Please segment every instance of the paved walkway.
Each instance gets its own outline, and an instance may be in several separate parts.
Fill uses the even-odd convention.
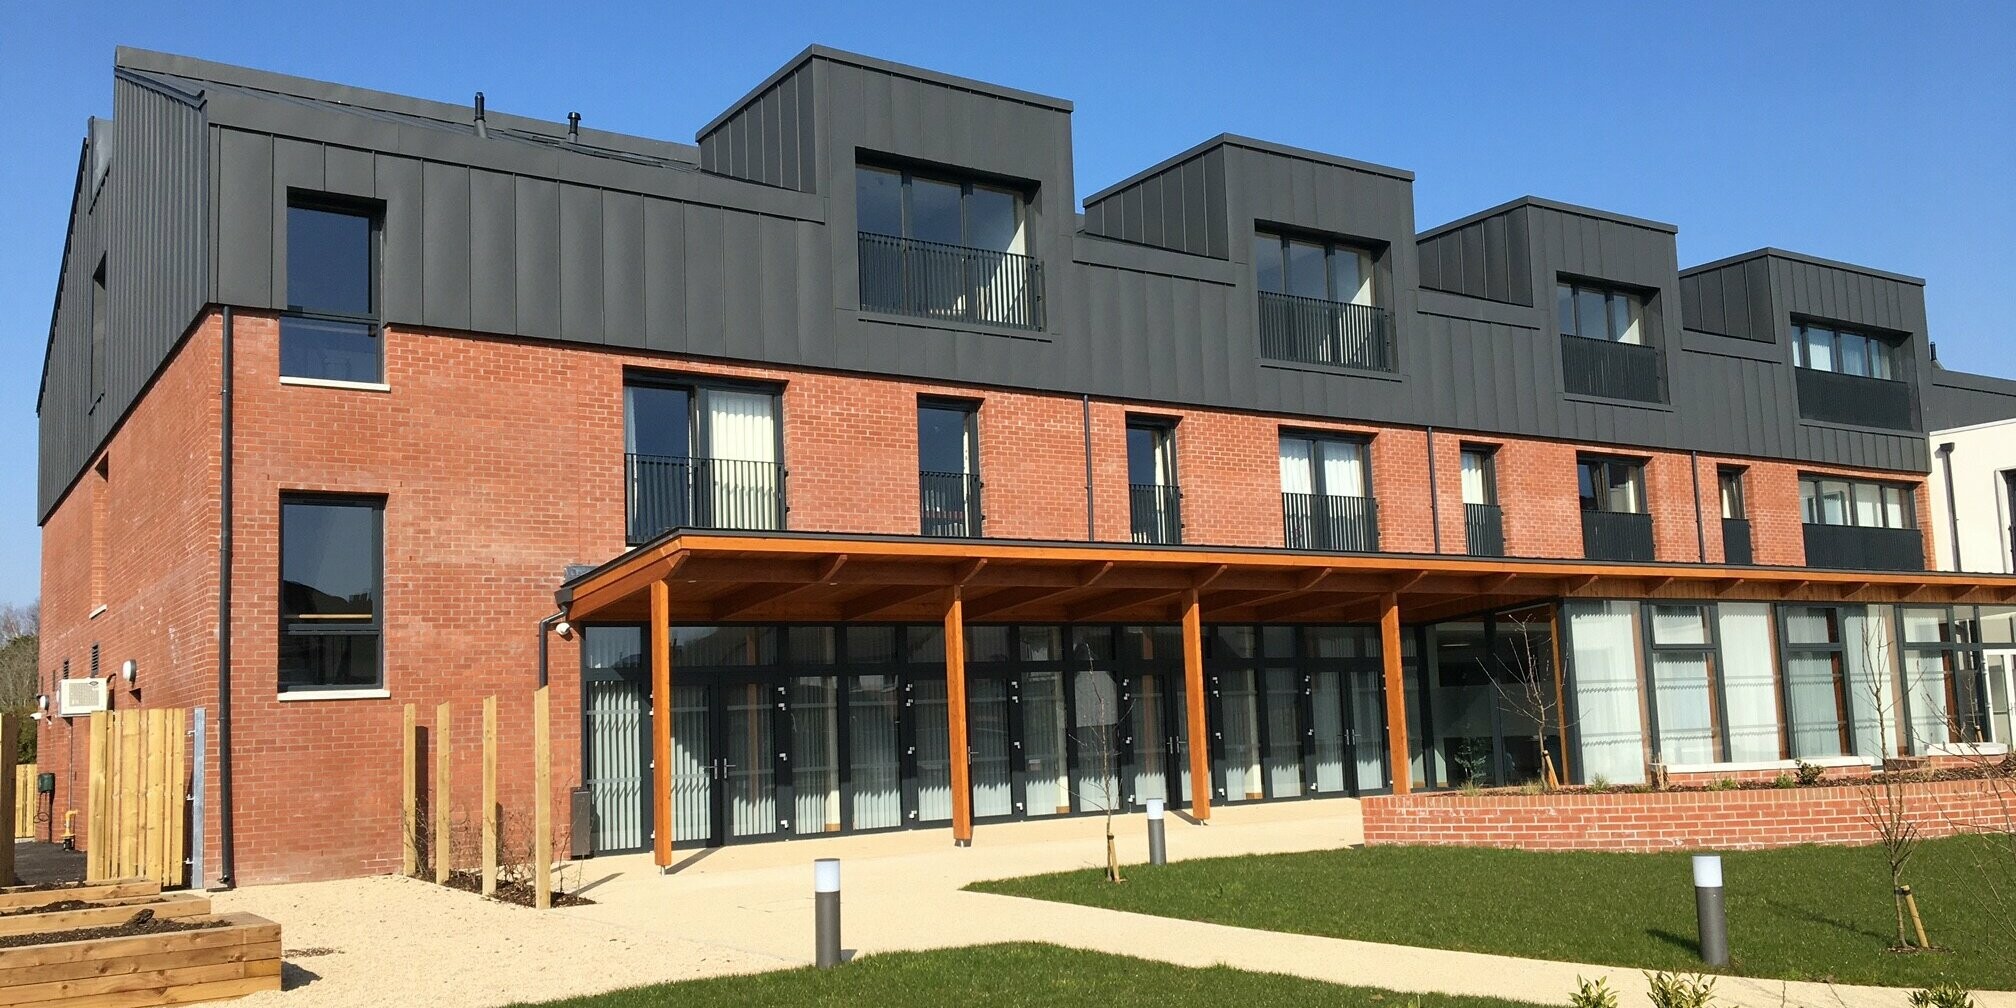
[[[647,948],[676,954],[705,950],[699,974],[756,970],[808,963],[812,954],[811,859],[842,858],[845,936],[849,946],[863,953],[1035,940],[1192,966],[1216,964],[1410,992],[1491,995],[1546,1004],[1563,1004],[1578,977],[1608,976],[1627,1006],[1645,1006],[1640,971],[1268,932],[959,890],[969,882],[1103,864],[1101,824],[1094,818],[980,827],[974,848],[954,849],[943,830],[684,852],[673,876],[658,876],[646,855],[596,859],[581,865],[581,883],[598,903],[539,915],[511,909],[511,925],[566,934],[568,954],[580,955],[579,939],[602,943],[593,959],[520,964],[539,976],[538,996],[593,992],[635,981],[636,971],[611,967]],[[1208,828],[1169,819],[1172,859],[1324,849],[1357,843],[1361,837],[1356,802],[1340,801],[1218,809]],[[1724,978],[1717,986],[1722,1003],[1740,1008],[1890,1008],[1907,1004],[1901,991]],[[491,987],[465,998],[433,996],[434,1005],[490,1005],[529,995]],[[1122,860],[1146,860],[1142,819],[1122,819]],[[323,983],[326,1000],[283,995],[278,1005],[343,1004],[343,984]],[[537,934],[520,934],[516,954],[542,960]],[[2016,994],[1979,995],[1980,1008],[2016,1008]],[[257,910],[263,889],[234,894],[232,902]],[[407,956],[405,943],[391,940],[381,956]],[[375,957],[374,969],[398,971],[398,963]],[[432,888],[396,880],[378,880],[404,889]]]

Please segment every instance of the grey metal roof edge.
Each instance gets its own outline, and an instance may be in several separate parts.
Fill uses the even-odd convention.
[[[1946,369],[1943,365],[1934,367],[1930,376],[1933,384],[1954,389],[1982,392],[2016,397],[2016,379],[1971,372]]]
[[[194,83],[208,82],[338,105],[346,105],[467,126],[474,120],[471,106],[356,87],[174,54],[119,46],[114,68],[179,78]],[[692,160],[695,153],[690,144],[599,129],[584,125],[579,129],[582,144],[678,160]],[[490,126],[559,138],[566,136],[566,123],[486,109],[486,121]],[[157,83],[174,88],[175,83],[156,78]]]
[[[1064,99],[869,56],[814,43],[808,46],[698,130],[695,137],[705,138],[782,80],[818,59],[1000,98],[1066,113],[1074,111],[1073,103]]]
[[[50,360],[53,355],[57,324],[70,257],[72,253],[78,211],[83,199],[90,163],[89,133],[80,143],[76,180],[73,185],[73,198],[70,211],[66,216],[66,235],[62,253],[59,257],[56,283],[50,311],[50,319],[36,402],[36,412],[39,418],[46,394]]]
[[[1841,270],[1923,287],[1928,282],[1923,278],[1867,266],[1767,246],[1698,265],[1682,268],[1679,273],[1682,277],[1715,270],[1757,258],[1779,258],[1825,268]]]
[[[1262,153],[1311,161],[1410,182],[1415,180],[1415,174],[1408,170],[1229,133],[1221,133],[1082,198],[1082,205],[1090,206],[1219,147],[1238,146]]]
[[[114,65],[114,78],[144,88],[193,108],[201,109],[205,104],[204,96],[200,91],[192,92],[180,87],[178,82],[172,82],[154,74]]]
[[[1431,239],[1489,218],[1525,207],[1537,208],[1671,234],[1677,234],[1679,227],[1673,224],[1531,195],[1525,195],[1416,233],[1417,242]]]

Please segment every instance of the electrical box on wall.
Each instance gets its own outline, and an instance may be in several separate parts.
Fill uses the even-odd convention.
[[[70,717],[104,711],[108,709],[109,692],[106,678],[76,678],[61,680],[59,684],[58,712],[61,716]]]

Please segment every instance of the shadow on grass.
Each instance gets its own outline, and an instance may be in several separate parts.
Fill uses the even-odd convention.
[[[1698,959],[1702,953],[1698,938],[1677,934],[1663,929],[1655,928],[1649,928],[1644,932],[1647,936],[1676,947],[1688,953]]]
[[[1878,943],[1879,947],[1888,947],[1893,937],[1877,933],[1857,925],[1820,914],[1799,906],[1768,898],[1764,903],[1775,911],[1790,917],[1836,929],[1849,934],[1869,938]]]

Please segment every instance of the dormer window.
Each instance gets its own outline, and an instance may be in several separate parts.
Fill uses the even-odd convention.
[[[1649,337],[1648,300],[1643,294],[1626,288],[1564,277],[1557,284],[1557,321],[1562,343],[1563,388],[1567,393],[1638,402],[1663,402],[1665,398],[1661,352]]]
[[[1794,364],[1803,368],[1886,380],[1894,377],[1894,344],[1882,338],[1853,330],[1798,322],[1793,327]]]
[[[1286,235],[1262,230],[1255,233],[1252,254],[1259,307],[1261,355],[1267,359],[1383,371],[1394,370],[1390,314],[1378,307],[1374,254],[1368,249],[1329,239]]]
[[[1030,329],[1041,329],[1040,275],[1036,261],[1027,254],[1027,202],[1024,193],[1001,185],[903,169],[864,165],[857,167],[857,217],[859,236],[861,303],[863,309]]]

